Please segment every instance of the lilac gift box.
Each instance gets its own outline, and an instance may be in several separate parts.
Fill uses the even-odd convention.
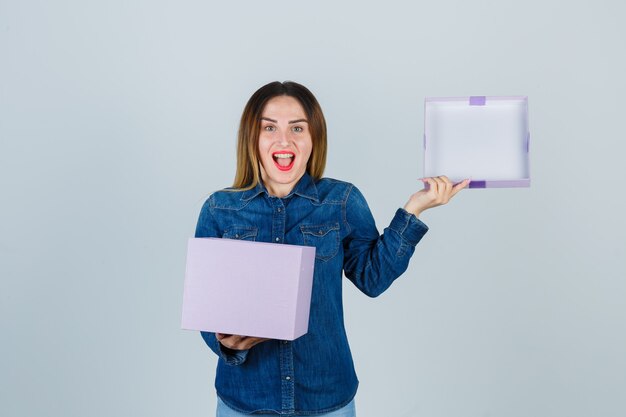
[[[214,238],[189,238],[183,300],[182,329],[197,330],[284,340],[293,340],[307,333],[315,256],[315,247]]]
[[[500,97],[496,96],[472,96],[452,98],[426,98],[424,109],[424,177],[446,175],[455,183],[467,178],[472,179],[469,188],[530,187],[529,154],[529,144],[530,138],[528,118],[528,98],[523,96]]]

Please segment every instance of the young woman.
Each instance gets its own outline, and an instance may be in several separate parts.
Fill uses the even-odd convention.
[[[367,296],[375,297],[387,289],[406,269],[415,247],[429,228],[417,218],[424,210],[444,204],[468,184],[468,179],[454,186],[446,177],[425,178],[426,188],[413,194],[403,208],[399,208],[381,236],[363,195],[350,183],[322,177],[326,161],[327,137],[325,120],[318,102],[308,89],[294,82],[273,82],[262,87],[252,95],[243,112],[238,135],[237,170],[233,187],[213,193],[202,207],[196,230],[196,237],[217,237],[312,246],[316,246],[316,255],[308,334],[293,341],[270,340],[253,337],[202,332],[205,342],[219,356],[215,383],[218,396],[217,417],[239,416],[253,414],[279,414],[283,416],[355,417],[354,399],[358,384],[343,322],[342,289],[342,273]]]

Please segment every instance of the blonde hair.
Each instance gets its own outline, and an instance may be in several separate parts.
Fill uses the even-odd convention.
[[[255,187],[261,180],[258,149],[258,143],[261,126],[261,118],[264,107],[269,100],[278,96],[287,96],[295,98],[301,105],[307,118],[312,140],[312,151],[307,164],[307,172],[315,181],[322,177],[326,163],[327,145],[327,131],[326,124],[321,107],[312,93],[305,87],[297,83],[289,81],[281,82],[276,81],[265,85],[256,91],[251,97],[244,108],[239,127],[237,147],[237,168],[233,188],[240,190],[247,190]]]

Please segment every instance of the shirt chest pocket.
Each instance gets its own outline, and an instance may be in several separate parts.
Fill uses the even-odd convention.
[[[316,258],[326,262],[337,254],[340,242],[339,227],[338,223],[333,224],[317,225],[301,225],[300,228],[303,236],[304,246],[312,246],[316,248]]]
[[[222,238],[241,240],[255,241],[257,236],[258,231],[258,227],[248,226],[240,226],[234,225],[225,230],[223,234]]]

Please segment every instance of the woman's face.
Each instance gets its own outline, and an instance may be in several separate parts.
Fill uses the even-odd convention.
[[[261,129],[258,146],[261,165],[261,177],[270,194],[280,197],[286,197],[306,171],[307,163],[312,151],[312,141],[306,115],[298,100],[289,96],[277,96],[268,101],[263,110],[261,120]]]

